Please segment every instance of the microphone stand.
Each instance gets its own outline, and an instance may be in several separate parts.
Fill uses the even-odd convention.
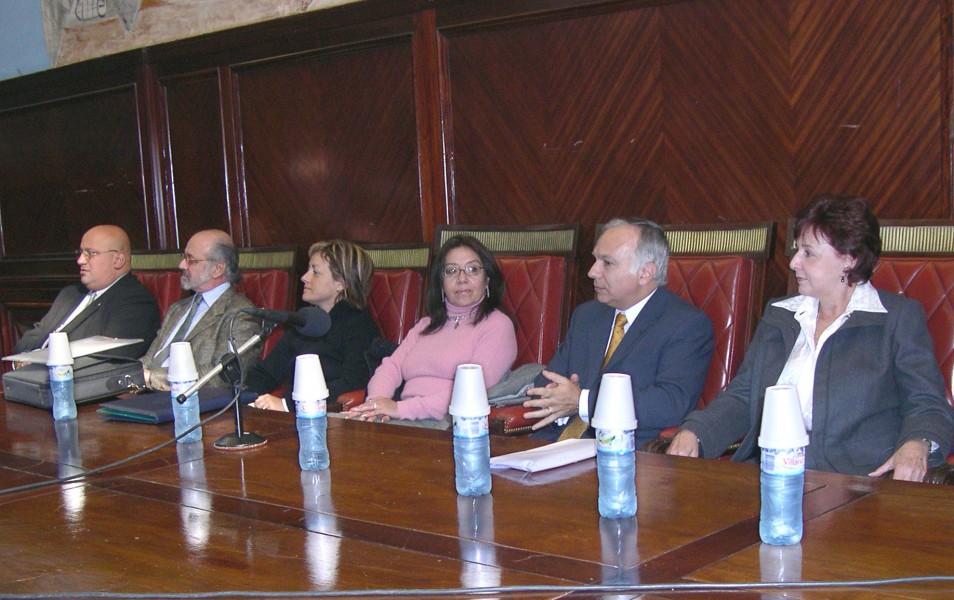
[[[242,403],[240,397],[244,382],[241,363],[237,358],[268,337],[277,324],[263,322],[261,331],[252,337],[236,351],[234,338],[230,335],[228,340],[229,352],[222,357],[217,365],[188,389],[176,398],[177,402],[184,403],[188,397],[195,393],[213,378],[224,371],[224,376],[231,384],[235,401],[234,409],[235,433],[225,435],[214,442],[213,446],[219,450],[233,451],[251,449],[264,445],[267,441],[265,437],[253,432],[247,432],[243,431],[242,414]]]

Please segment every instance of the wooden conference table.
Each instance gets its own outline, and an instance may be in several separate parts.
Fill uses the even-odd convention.
[[[439,589],[510,586],[544,586],[850,580],[954,574],[954,487],[911,484],[811,472],[806,475],[805,532],[801,545],[781,548],[760,545],[758,534],[758,471],[756,466],[639,453],[637,461],[638,517],[615,522],[598,516],[596,466],[592,460],[533,475],[512,471],[494,475],[492,494],[477,499],[458,497],[454,489],[451,433],[329,418],[330,469],[316,478],[298,469],[295,423],[290,414],[245,410],[246,429],[268,437],[264,447],[244,452],[221,452],[211,442],[235,429],[230,412],[206,426],[202,444],[168,446],[111,471],[72,483],[0,496],[0,594],[154,593],[223,592],[329,592],[334,590]],[[6,489],[108,464],[170,439],[172,427],[103,421],[92,407],[82,407],[77,421],[56,427],[46,411],[0,401],[0,488]],[[659,588],[641,598],[773,598],[950,598],[954,582],[846,588],[688,592]],[[530,439],[492,438],[493,455],[532,447]],[[496,597],[557,598],[568,592],[538,589]],[[638,593],[613,592],[605,597],[637,597]],[[572,597],[604,595],[575,592]]]

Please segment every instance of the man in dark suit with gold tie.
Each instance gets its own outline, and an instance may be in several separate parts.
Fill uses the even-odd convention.
[[[593,281],[596,299],[575,308],[565,340],[528,394],[537,397],[525,402],[523,406],[534,409],[525,417],[542,419],[534,425],[535,437],[550,439],[577,437],[585,433],[597,400],[602,374],[607,372],[628,374],[631,378],[638,426],[636,432],[637,448],[658,435],[661,430],[678,424],[697,403],[709,368],[714,344],[712,323],[705,314],[666,289],[669,249],[663,230],[655,223],[640,219],[614,219],[601,228],[593,253],[595,262],[588,274]]]
[[[100,335],[112,337],[143,339],[141,343],[110,349],[109,354],[138,358],[154,339],[160,320],[158,306],[152,294],[131,273],[131,255],[129,238],[125,231],[115,225],[99,225],[88,230],[83,237],[76,257],[80,272],[80,283],[66,287],[58,295],[46,315],[30,330],[24,333],[15,346],[15,352],[24,352],[44,347],[50,332],[64,331],[72,341]]]
[[[174,342],[185,341],[190,343],[199,378],[209,372],[228,351],[229,321],[234,317],[231,328],[237,347],[241,346],[260,330],[260,322],[249,315],[237,313],[241,309],[255,307],[247,298],[233,288],[241,279],[238,263],[238,252],[232,239],[226,232],[219,230],[204,230],[193,235],[186,246],[179,264],[182,288],[195,292],[169,307],[161,328],[153,343],[142,357],[146,385],[157,390],[168,390],[167,369],[170,345]],[[258,350],[253,347],[240,358],[247,368],[257,360]],[[222,378],[214,378],[207,385],[211,387],[228,387]]]

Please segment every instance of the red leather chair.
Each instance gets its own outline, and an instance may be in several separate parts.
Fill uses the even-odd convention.
[[[401,342],[423,313],[424,292],[430,258],[430,246],[421,244],[361,244],[362,248],[369,254],[375,266],[371,289],[368,300],[370,312],[384,337],[397,344]],[[329,403],[330,410],[348,410],[364,401],[367,390],[356,390],[339,396],[336,403]]]
[[[458,234],[472,235],[481,241],[496,257],[506,284],[503,308],[514,318],[517,338],[517,356],[514,366],[530,363],[547,363],[554,353],[568,322],[571,306],[571,291],[575,286],[576,254],[580,224],[536,226],[521,228],[498,228],[439,225],[435,239],[435,253],[448,238]],[[533,421],[522,418],[526,410],[521,406],[492,408],[489,420],[491,433],[512,435],[529,432]]]
[[[297,305],[298,276],[296,271],[297,251],[295,247],[264,248],[240,248],[239,265],[243,275],[236,288],[246,295],[252,303],[259,307],[273,310],[294,311]],[[262,357],[266,356],[280,339],[283,330],[278,328],[265,340],[261,353]]]
[[[740,365],[760,313],[763,301],[765,266],[774,242],[775,224],[771,222],[733,224],[664,226],[670,246],[670,257],[667,288],[706,313],[714,325],[714,347],[711,365],[697,406],[702,409],[727,385]],[[678,423],[671,428],[663,431],[658,439],[648,443],[644,450],[662,452],[675,433]]]
[[[915,221],[911,222],[885,221],[881,223],[882,255],[872,277],[872,282],[875,287],[900,294],[918,300],[924,308],[938,363],[947,385],[947,400],[954,406],[954,292],[954,221]],[[949,465],[954,465],[954,440],[947,461]]]
[[[420,244],[408,245],[387,245],[361,244],[374,261],[375,270],[372,280],[372,288],[369,297],[369,309],[383,336],[394,343],[400,343],[421,316],[423,311],[424,290],[430,258],[429,246]]]
[[[134,253],[132,257],[132,273],[155,297],[159,308],[160,314],[164,316],[169,306],[182,298],[183,292],[180,285],[181,277],[178,265],[181,260],[181,253],[177,251],[160,251],[145,253]]]

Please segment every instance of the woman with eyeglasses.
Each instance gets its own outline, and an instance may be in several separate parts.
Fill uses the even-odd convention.
[[[347,417],[365,420],[413,420],[418,425],[440,428],[450,427],[448,412],[457,366],[461,364],[481,364],[487,387],[498,382],[512,365],[517,353],[514,324],[500,309],[505,287],[501,272],[489,250],[472,236],[459,235],[446,240],[435,258],[430,272],[426,303],[427,316],[418,322],[391,356],[384,359],[369,382],[367,400],[347,413]],[[393,399],[399,393],[399,401]]]

